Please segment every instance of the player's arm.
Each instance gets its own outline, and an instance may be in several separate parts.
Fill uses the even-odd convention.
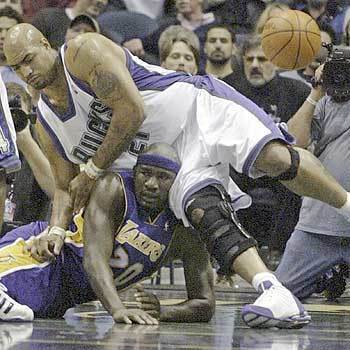
[[[34,240],[27,248],[31,253],[33,257],[40,261],[54,259],[60,252],[64,242],[65,232],[72,218],[72,206],[70,196],[68,191],[68,187],[71,180],[77,174],[78,170],[75,165],[63,159],[57,152],[54,145],[41,124],[39,119],[36,124],[36,128],[38,136],[38,141],[48,160],[49,161],[55,184],[52,210],[50,222],[50,229],[47,233]]]
[[[87,33],[79,36],[73,40],[69,41],[65,56],[65,61],[68,69],[74,76],[88,83],[94,92],[101,101],[112,109],[113,113],[107,134],[98,150],[92,158],[93,163],[99,168],[104,169],[108,168],[127,148],[129,144],[136,134],[144,119],[144,113],[143,102],[136,86],[131,77],[126,65],[126,58],[124,50],[113,42],[105,37],[95,33]]]
[[[84,214],[84,268],[89,277],[90,283],[96,295],[106,309],[112,316],[116,322],[147,324],[155,324],[158,322],[142,310],[134,309],[126,309],[119,297],[115,285],[112,271],[109,265],[109,262],[113,252],[114,244],[114,235],[121,221],[124,212],[125,204],[122,186],[119,179],[114,175],[109,174],[97,182],[92,192],[90,200]]]
[[[77,174],[79,170],[78,166],[66,160],[59,155],[51,139],[40,122],[39,119],[36,124],[36,128],[38,136],[39,143],[46,156],[49,161],[55,184],[54,196],[52,212],[50,222],[50,226],[58,226],[66,230],[72,218],[72,207],[68,189],[70,182]]]
[[[310,94],[303,104],[290,120],[287,123],[288,127],[288,131],[295,137],[296,141],[296,145],[303,148],[307,148],[309,146],[311,138],[311,126],[315,110],[316,103],[323,97],[324,93],[321,85],[316,85],[318,86],[312,88]],[[315,77],[316,81],[320,81],[322,79],[322,75],[323,65],[317,69],[315,73]]]
[[[213,274],[208,253],[202,242],[191,232],[182,228],[181,231],[177,231],[174,239],[171,258],[180,258],[183,262],[188,300],[171,306],[161,306],[159,317],[161,321],[170,322],[209,322],[213,315],[215,310],[215,299],[213,283]],[[156,300],[150,295],[141,291],[136,293],[137,299],[141,304],[142,309],[149,310],[151,316],[153,311],[149,300]]]

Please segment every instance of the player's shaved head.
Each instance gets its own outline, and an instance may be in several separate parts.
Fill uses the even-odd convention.
[[[19,63],[25,56],[29,50],[36,46],[41,45],[48,45],[48,41],[40,31],[32,25],[27,23],[21,23],[10,28],[6,36],[4,43],[4,51],[7,61],[8,65],[14,65]]]
[[[40,31],[30,24],[25,23],[21,23],[10,28],[6,36],[4,43],[4,53],[7,60],[7,64],[11,66],[19,77],[29,85],[38,90],[44,89],[52,84],[57,79],[60,62],[56,51],[52,49],[48,41]]]

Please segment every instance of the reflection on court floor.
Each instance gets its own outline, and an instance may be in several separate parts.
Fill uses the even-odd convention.
[[[240,317],[240,309],[242,305],[255,299],[256,295],[249,289],[238,292],[228,290],[216,292],[217,300],[217,307],[215,316],[210,323],[195,323],[189,324],[163,323],[158,326],[148,326],[115,324],[112,319],[104,310],[98,302],[94,302],[82,305],[67,311],[64,320],[37,320],[32,323],[0,323],[0,350],[12,349],[27,350],[65,349],[69,350],[112,349],[123,350],[172,349],[213,349],[218,350],[231,349],[292,350],[314,349],[319,350],[335,350],[350,349],[350,298],[343,298],[340,303],[327,303],[321,298],[312,298],[306,306],[313,319],[311,325],[299,330],[253,330],[245,326]],[[162,305],[168,305],[182,301],[186,295],[182,287],[169,286],[165,287],[148,286],[158,295],[162,298]],[[125,300],[130,300],[131,290],[124,295]],[[128,301],[129,306],[135,307],[136,303],[132,301]]]

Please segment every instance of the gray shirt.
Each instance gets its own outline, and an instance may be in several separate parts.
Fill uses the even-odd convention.
[[[312,139],[315,154],[326,168],[348,192],[350,189],[350,101],[342,103],[334,103],[329,96],[326,96],[319,101],[316,107],[311,129]],[[332,207],[320,201],[306,197],[303,200],[299,221],[296,227],[297,229],[315,233],[337,236],[345,236],[350,237],[350,222],[348,221]]]

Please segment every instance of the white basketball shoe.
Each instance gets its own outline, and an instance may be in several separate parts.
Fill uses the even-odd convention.
[[[33,321],[34,317],[33,311],[28,306],[20,304],[13,299],[6,293],[7,291],[6,287],[0,282],[0,321],[21,321],[19,322],[28,321]]]
[[[262,293],[253,304],[245,305],[242,310],[242,318],[247,325],[253,328],[269,328],[274,327],[290,329],[295,328],[302,328],[310,322],[311,318],[298,299],[286,288],[281,285],[273,285],[271,282],[267,281],[262,283],[261,289],[264,291]]]

